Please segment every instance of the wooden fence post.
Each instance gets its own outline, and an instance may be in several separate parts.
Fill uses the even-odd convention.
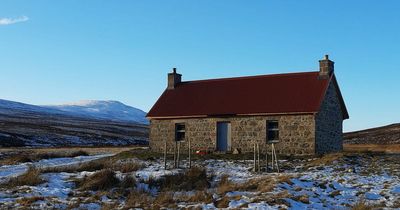
[[[266,170],[264,171],[268,172],[268,164],[269,166],[268,161],[268,149],[267,145],[269,144],[266,144],[265,149],[265,156],[266,166]]]
[[[178,141],[177,157],[177,168],[179,168],[180,156],[180,141]]]
[[[191,141],[189,137],[188,142],[188,154],[189,164],[189,168],[191,168]]]
[[[274,145],[272,142],[271,147],[271,169],[273,172],[274,168]]]
[[[177,141],[175,141],[174,154],[174,168],[176,168],[176,163],[177,155],[176,151],[177,153],[176,149],[177,151]]]
[[[168,169],[167,168],[167,161],[166,163],[167,159],[167,140],[165,140],[164,149],[164,170]]]
[[[253,172],[256,172],[256,143],[254,143],[254,150],[253,148],[254,154],[253,164],[254,168],[253,166]]]
[[[258,172],[260,172],[260,154],[259,143],[257,143],[257,158]]]

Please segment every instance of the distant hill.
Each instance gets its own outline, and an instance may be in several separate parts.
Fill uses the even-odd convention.
[[[129,106],[117,101],[108,101],[88,100],[83,101],[75,102],[60,105],[56,105],[44,106],[45,107],[54,109],[80,116],[87,117],[117,121],[138,122],[136,123],[149,124],[148,120],[145,118],[146,112],[136,108]]]
[[[396,144],[400,144],[400,124],[391,124],[393,125],[388,125],[386,126],[369,129],[353,132],[345,133],[344,136],[344,144]]]
[[[148,144],[148,128],[147,121],[144,117],[146,113],[142,111],[115,101],[88,101],[57,106],[38,106],[9,101],[0,99],[0,146],[92,146]]]

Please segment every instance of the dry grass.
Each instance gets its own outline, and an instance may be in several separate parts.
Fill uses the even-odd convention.
[[[119,206],[118,202],[114,202],[116,203],[102,203],[101,208],[101,210],[113,210],[118,209],[118,204]]]
[[[223,195],[228,192],[235,191],[257,191],[263,193],[269,192],[273,191],[277,184],[282,183],[287,183],[292,186],[291,178],[293,178],[293,177],[286,175],[283,174],[276,177],[264,177],[251,179],[245,182],[246,183],[236,184],[230,181],[226,175],[222,176],[220,181],[218,184],[216,191],[218,194]]]
[[[400,153],[400,144],[385,144],[387,145],[381,144],[344,144],[343,147],[344,147],[344,151],[348,152],[363,153],[387,153],[391,154],[396,153]]]
[[[359,202],[352,206],[351,210],[372,210],[373,208],[373,207],[369,205],[364,201],[359,201]]]
[[[19,198],[16,202],[23,206],[29,206],[34,203],[38,201],[45,200],[45,198],[41,196],[35,196],[31,197],[24,197],[20,199]]]
[[[254,191],[269,192],[273,190],[276,186],[276,181],[272,179],[271,179],[255,178],[257,179],[253,179],[249,180],[243,184],[239,185],[237,188],[238,191]]]
[[[307,164],[308,167],[321,166],[329,165],[331,164],[335,161],[339,160],[339,159],[343,158],[343,153],[330,153],[332,154],[328,154],[324,155],[321,157],[311,161]]]
[[[186,187],[186,189],[193,190],[202,190],[208,188],[210,184],[209,185],[209,180],[207,176],[206,170],[207,169],[198,167],[194,167],[190,169],[184,174],[184,180]]]
[[[207,191],[196,191],[195,193],[191,195],[185,192],[184,193],[175,195],[175,200],[177,203],[182,202],[197,204],[205,203],[206,204],[213,203],[213,199],[212,194]]]
[[[133,162],[126,162],[122,163],[116,162],[108,158],[101,158],[103,159],[99,159],[78,164],[66,166],[56,167],[51,167],[42,169],[43,174],[44,173],[51,173],[68,172],[72,173],[86,171],[96,171],[104,169],[110,169],[116,171],[120,171],[123,173],[132,172],[137,170],[143,167],[141,164]]]
[[[216,192],[220,195],[224,195],[228,192],[235,191],[251,191],[255,192],[256,191],[262,193],[272,192],[276,187],[278,183],[287,183],[291,186],[293,184],[291,180],[293,177],[286,175],[283,174],[276,177],[263,177],[251,179],[245,182],[246,183],[237,184],[230,181],[229,182],[229,177],[226,175],[222,175],[221,179],[216,188]]]
[[[81,180],[77,181],[77,186],[78,186],[80,190],[90,190],[94,191],[101,190],[108,190],[112,188],[116,187],[119,185],[120,181],[115,175],[113,171],[108,169],[104,169],[89,176],[84,178]]]
[[[68,167],[64,167],[65,169],[69,169],[70,170],[65,172],[74,172],[91,171],[95,171],[105,169],[108,167],[109,163],[108,161],[103,159],[98,159],[100,160],[95,160],[87,162],[82,163],[78,165]]]
[[[117,153],[130,150],[140,149],[144,149],[144,147],[136,146],[125,146],[117,147],[119,146],[105,147],[94,147],[90,146],[84,147],[79,146],[81,147],[56,147],[48,148],[50,147],[38,148],[23,148],[19,147],[11,148],[0,148],[0,152],[3,153],[17,152],[38,153],[47,153],[60,152],[69,151],[73,152],[78,151],[84,151],[91,155],[95,154],[104,153]]]
[[[15,152],[11,154],[6,155],[6,157],[0,160],[0,165],[12,165],[21,163],[32,162],[44,159],[56,158],[67,157],[86,156],[90,154],[82,150],[77,150],[73,151],[63,150],[64,151],[43,152],[30,152],[22,151]]]
[[[188,191],[195,190],[203,190],[209,187],[210,185],[209,179],[204,168],[197,167],[193,167],[184,173],[175,174],[171,175],[167,175],[161,178],[156,180],[151,178],[147,182],[150,186],[155,187],[160,187],[160,191],[180,191],[184,190]]]
[[[255,203],[262,202],[264,201],[270,205],[284,205],[289,206],[289,203],[283,199],[288,198],[292,198],[291,194],[286,190],[276,193],[263,193],[256,196],[251,199],[251,202]]]
[[[69,202],[67,207],[66,209],[68,210],[79,209],[79,206],[82,204],[83,198],[76,198],[78,199]]]
[[[155,159],[163,157],[163,153],[159,153],[153,152],[149,150],[145,149],[140,149],[136,148],[138,149],[133,149],[121,152],[115,155],[113,158],[118,159],[120,160],[125,159],[137,158],[143,160],[155,160]]]
[[[196,193],[188,199],[189,202],[198,203],[206,203],[206,204],[214,202],[213,201],[212,194],[209,193],[205,191],[196,191]]]
[[[291,177],[287,175],[280,175],[280,176],[272,178],[258,178],[250,180],[246,183],[242,184],[240,187],[241,190],[254,191],[258,191],[263,193],[267,192],[271,192],[277,185],[277,184],[287,182],[285,183],[292,184],[291,180],[290,182]]]
[[[86,162],[80,164],[65,166],[54,167],[44,168],[40,170],[44,173],[55,173],[66,172],[73,173],[85,171],[96,171],[108,168],[110,164],[109,163],[106,159],[97,159],[99,160],[95,160]]]
[[[133,208],[142,208],[147,207],[153,202],[153,198],[148,194],[144,192],[134,191],[132,191],[128,196],[126,200],[126,205],[124,206],[128,209]]]
[[[299,202],[306,204],[309,204],[310,203],[308,195],[300,195],[302,196],[297,196],[293,198],[292,199]]]
[[[174,193],[169,191],[170,192],[162,192],[158,194],[155,198],[151,197],[148,193],[144,192],[137,191],[135,190],[130,193],[127,198],[125,208],[128,209],[136,208],[153,209],[161,209],[161,207],[165,208],[166,207],[175,209],[177,207],[174,198]]]
[[[17,154],[15,155],[11,155],[4,158],[0,160],[0,165],[12,165],[20,163],[32,162],[32,159],[26,154]]]
[[[136,184],[136,181],[135,177],[131,175],[128,175],[126,176],[122,179],[120,183],[120,187],[125,188],[134,188]]]
[[[2,187],[12,187],[28,185],[31,186],[35,186],[44,182],[44,180],[40,177],[41,171],[31,166],[28,169],[25,173],[19,176],[11,178],[8,182],[2,184]]]
[[[281,174],[277,177],[276,178],[277,182],[280,183],[286,183],[290,185],[291,185],[294,183],[290,180],[294,177],[285,174]]]
[[[222,175],[220,180],[216,189],[216,192],[221,195],[231,191],[235,190],[237,186],[233,182],[229,180],[229,176],[227,175]]]
[[[176,207],[175,200],[174,202],[173,196],[173,192],[161,192],[155,199],[152,203],[160,207],[167,207],[172,208]]]
[[[63,157],[72,157],[80,155],[93,155],[98,154],[111,153],[116,154],[121,153],[120,157],[134,157],[136,153],[142,153],[146,154],[147,150],[143,147],[134,146],[130,147],[123,146],[125,147],[74,147],[46,148],[20,148],[22,147],[14,148],[0,148],[0,153],[4,155],[0,160],[0,165],[10,165],[19,163],[36,161],[42,159],[48,158]]]
[[[55,158],[68,157],[87,156],[90,155],[86,152],[82,150],[77,150],[75,151],[61,151],[57,152],[41,153],[36,153],[38,154],[34,155],[34,158],[37,158],[38,160],[45,159]]]
[[[137,162],[134,162],[134,160],[126,161],[122,162],[114,158],[113,158],[105,157],[107,158],[103,158],[74,165],[57,167],[44,168],[42,171],[44,173],[52,173],[67,172],[72,173],[86,171],[96,171],[104,169],[109,169],[115,171],[119,171],[123,173],[133,172],[138,170],[144,167],[143,165]]]
[[[119,171],[123,173],[133,172],[143,168],[144,166],[141,164],[136,162],[128,161],[122,162],[118,161],[118,162],[113,163],[111,167],[114,171]]]
[[[214,202],[214,205],[218,208],[225,208],[229,207],[229,204],[231,199],[228,197],[226,196],[221,199]]]

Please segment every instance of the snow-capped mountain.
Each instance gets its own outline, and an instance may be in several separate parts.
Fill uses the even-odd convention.
[[[148,144],[148,123],[145,117],[146,113],[142,111],[115,101],[85,101],[54,106],[39,106],[4,100],[0,100],[0,147],[5,146],[91,146]]]
[[[75,102],[58,105],[54,105],[38,106],[0,99],[0,113],[7,114],[12,114],[17,112],[32,113],[39,113],[51,115],[65,115],[75,117],[92,118],[106,120],[116,121],[133,122],[143,124],[148,124],[148,120],[145,118],[146,112],[136,108],[129,106],[117,101],[111,101],[89,100]]]
[[[89,100],[85,100],[83,101],[73,102],[60,105],[53,105],[43,106],[53,109],[85,117],[89,117],[116,121],[120,121],[135,122],[143,124],[148,124],[148,120],[145,118],[146,112],[136,108],[129,106],[117,101],[111,101]]]
[[[13,114],[17,112],[27,112],[32,113],[32,112],[36,113],[53,114],[68,114],[59,110],[34,105],[26,104],[18,102],[11,101],[0,99],[0,113],[7,114]]]

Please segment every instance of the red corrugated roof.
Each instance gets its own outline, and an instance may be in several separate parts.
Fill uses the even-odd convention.
[[[147,117],[152,118],[177,117],[204,116],[260,114],[313,113],[318,112],[322,100],[331,79],[318,79],[319,72],[306,72],[304,73],[296,73],[242,77],[181,82],[174,90],[165,90],[158,100],[149,112]]]

